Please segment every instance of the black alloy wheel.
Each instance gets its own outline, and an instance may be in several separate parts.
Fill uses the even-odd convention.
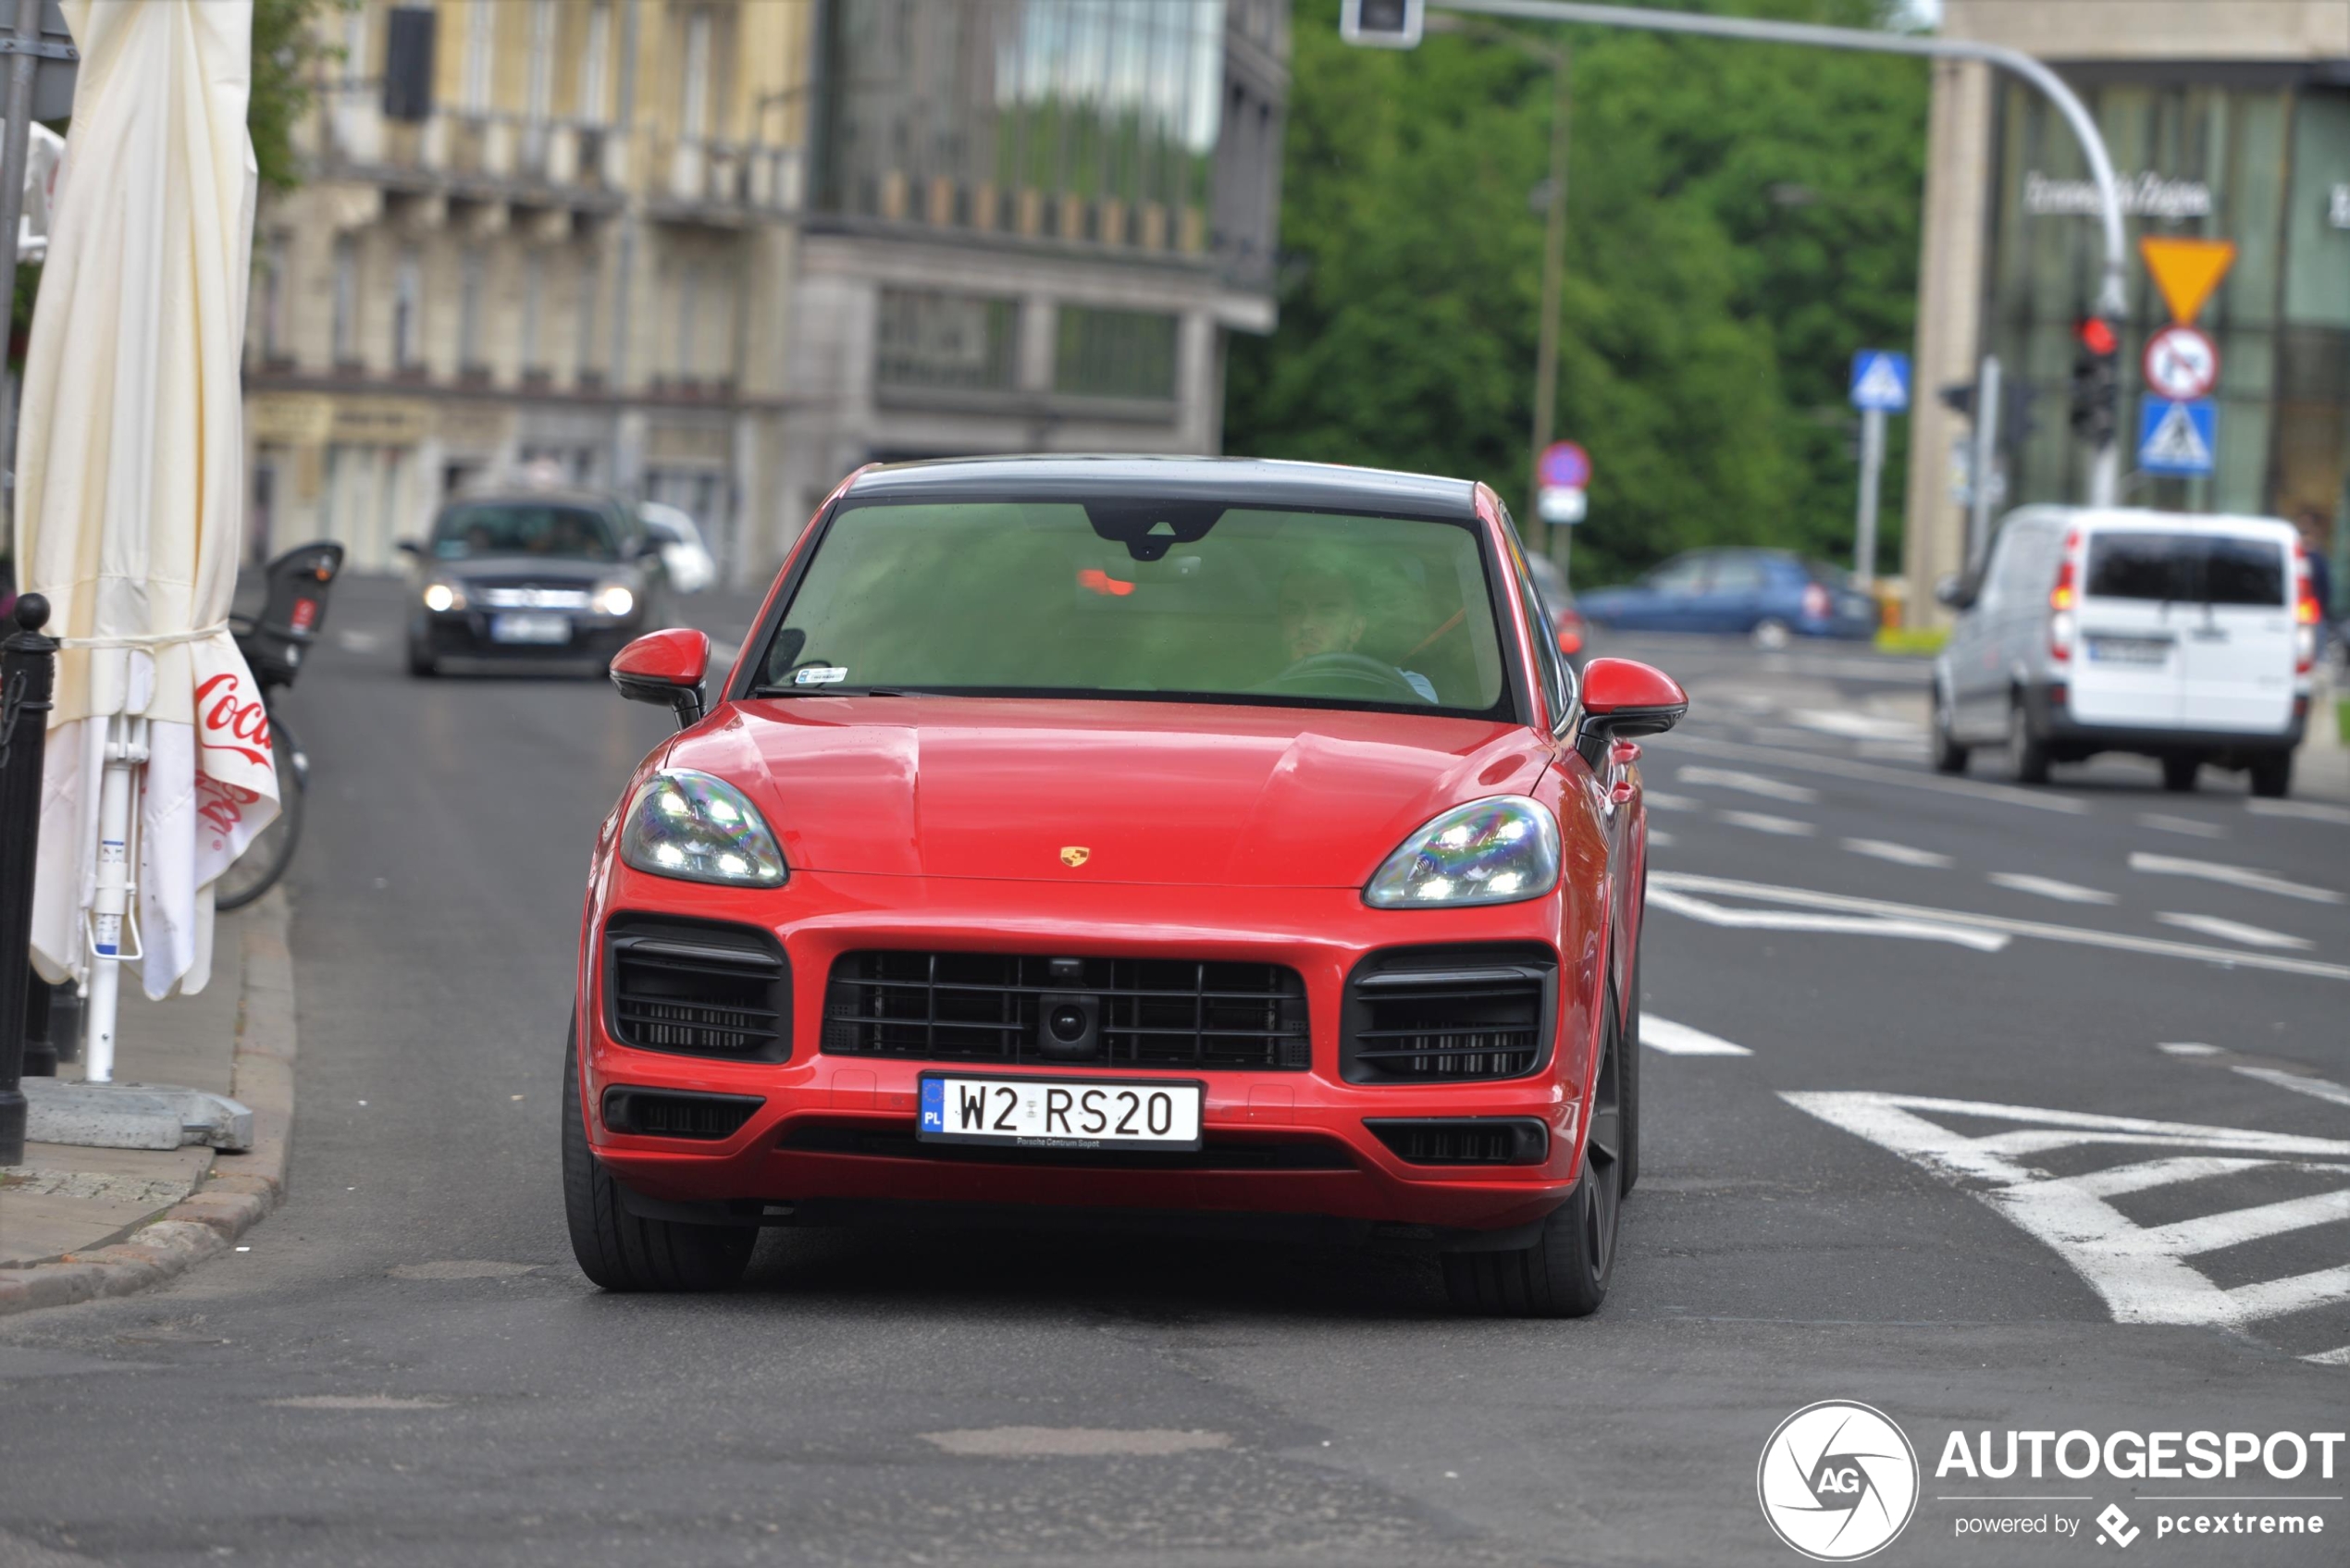
[[[1932,760],[1935,771],[1947,774],[1961,774],[1966,772],[1971,750],[1955,739],[1953,705],[1937,682],[1935,690],[1932,732]]]
[[[1607,997],[1602,1034],[1603,1054],[1594,1091],[1581,1172],[1569,1198],[1546,1218],[1535,1244],[1519,1250],[1449,1253],[1441,1259],[1448,1295],[1456,1311],[1478,1315],[1554,1318],[1582,1317],[1595,1312],[1604,1300],[1612,1276],[1623,1200],[1625,1124],[1618,1068],[1626,1046],[1612,987]]]
[[[575,1254],[581,1269],[594,1284],[612,1291],[704,1292],[724,1290],[740,1281],[760,1234],[757,1226],[706,1225],[639,1218],[625,1209],[618,1183],[588,1147],[580,1096],[575,1023],[565,1053],[562,1111],[562,1161],[566,1219]]]

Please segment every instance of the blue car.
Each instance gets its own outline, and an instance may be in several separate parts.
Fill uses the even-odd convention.
[[[1780,550],[1743,548],[1701,549],[1682,554],[1655,568],[1632,586],[1582,594],[1578,606],[1589,620],[1613,629],[1741,635],[1766,648],[1785,647],[1794,636],[1869,639],[1880,622],[1876,601],[1854,586],[1843,571]]]

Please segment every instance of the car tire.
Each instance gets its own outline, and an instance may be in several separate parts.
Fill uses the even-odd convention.
[[[1751,634],[1754,644],[1759,648],[1769,650],[1784,649],[1792,640],[1792,629],[1787,622],[1775,617],[1766,617],[1756,623]]]
[[[2163,790],[2171,793],[2193,793],[2196,788],[2202,759],[2195,755],[2169,755],[2160,759]]]
[[[588,1142],[580,1097],[575,1026],[566,1051],[562,1105],[562,1158],[565,1210],[571,1241],[579,1267],[594,1284],[612,1291],[699,1292],[724,1290],[740,1281],[759,1236],[758,1227],[692,1224],[639,1218],[624,1208],[618,1183],[595,1156]]]
[[[1954,739],[1951,706],[1937,685],[1936,689],[1932,724],[1932,762],[1936,772],[1947,774],[1963,774],[1966,771],[1970,757],[1970,749]]]
[[[1612,1276],[1621,1212],[1622,1185],[1620,1080],[1617,1068],[1624,1052],[1612,990],[1602,1026],[1603,1053],[1581,1170],[1568,1199],[1547,1216],[1533,1245],[1521,1249],[1446,1253],[1441,1260],[1448,1296],[1456,1311],[1474,1315],[1554,1318],[1583,1317],[1596,1311],[1604,1300]]]
[[[2049,779],[2051,759],[2046,741],[2034,732],[2026,704],[2018,697],[2011,705],[2007,752],[2010,772],[2018,784],[2045,784]]]
[[[416,678],[434,678],[439,673],[438,661],[426,647],[412,639],[407,646],[406,665],[408,675]]]
[[[2282,798],[2290,794],[2294,755],[2290,751],[2279,750],[2257,757],[2248,766],[2250,789],[2253,796],[2270,798]]]

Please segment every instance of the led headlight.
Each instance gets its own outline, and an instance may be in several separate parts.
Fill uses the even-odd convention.
[[[788,873],[778,844],[754,807],[740,791],[719,778],[699,772],[678,770],[660,773],[638,788],[628,803],[621,833],[620,857],[632,868],[656,875],[721,884],[768,887],[783,885]]]
[[[465,599],[461,589],[451,582],[437,580],[426,585],[422,591],[422,601],[427,610],[436,613],[443,613],[464,607]]]
[[[1561,867],[1558,825],[1548,809],[1529,796],[1503,796],[1473,801],[1443,812],[1415,833],[1387,859],[1364,890],[1365,902],[1378,908],[1460,907],[1507,903],[1540,896],[1556,885]]]
[[[619,584],[609,584],[598,588],[594,598],[596,611],[605,615],[616,618],[627,615],[635,606],[635,596],[628,586]]]

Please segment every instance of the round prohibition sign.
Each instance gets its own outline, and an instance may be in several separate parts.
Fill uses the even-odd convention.
[[[2173,402],[2195,401],[2208,395],[2217,384],[2220,364],[2217,347],[2208,336],[2194,327],[2174,324],[2151,336],[2143,352],[2142,366],[2146,386],[2156,396]]]

